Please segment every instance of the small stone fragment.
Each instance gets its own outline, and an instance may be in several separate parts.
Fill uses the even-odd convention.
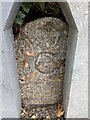
[[[46,119],[50,119],[50,118],[49,114],[47,117],[46,115]]]
[[[34,115],[33,114],[32,119],[36,119],[36,116]]]

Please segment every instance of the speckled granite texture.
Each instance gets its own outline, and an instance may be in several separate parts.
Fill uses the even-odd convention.
[[[31,104],[52,104],[62,100],[62,87],[64,75],[64,67],[66,48],[67,44],[68,26],[64,22],[59,19],[55,18],[45,17],[47,18],[42,18],[31,22],[25,25],[21,30],[19,36],[15,41],[16,45],[16,54],[18,66],[19,74],[20,79],[24,81],[21,82],[21,90],[23,93],[22,97],[23,101],[27,107]]]

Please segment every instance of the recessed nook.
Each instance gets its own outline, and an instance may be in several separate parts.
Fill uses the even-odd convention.
[[[7,15],[3,16],[3,25],[4,29],[3,34],[3,50],[4,50],[6,54],[3,54],[4,61],[3,62],[3,66],[4,66],[3,70],[4,70],[3,74],[7,74],[3,76],[4,81],[3,81],[4,90],[3,91],[3,96],[7,95],[6,94],[7,89],[8,90],[7,99],[3,100],[4,108],[8,107],[9,109],[8,113],[7,111],[5,111],[3,112],[3,116],[6,117],[6,116],[10,117],[10,111],[12,111],[12,107],[9,107],[11,103],[12,102],[14,110],[14,116],[12,112],[12,116],[17,117],[15,116],[20,117],[20,111],[21,107],[20,98],[20,90],[18,82],[18,75],[16,65],[15,55],[13,41],[14,40],[12,34],[12,26],[15,19],[15,17],[21,5],[21,3],[16,3],[14,2],[10,3],[6,2],[8,3],[3,3],[3,15],[5,14]],[[67,2],[62,2],[60,3],[59,3],[64,15],[69,26],[68,40],[66,56],[65,71],[64,78],[64,82],[63,99],[63,103],[64,107],[65,115],[67,118],[68,106],[68,102],[70,90],[72,78],[72,74],[74,61],[76,47],[78,31],[73,17],[71,11]],[[9,70],[9,74],[4,72],[7,68]],[[5,79],[8,82],[4,84]],[[8,6],[7,10],[5,10],[5,7]],[[8,103],[8,105],[6,101],[10,101]],[[10,84],[9,86],[8,88],[8,84]],[[6,62],[7,60],[7,64]],[[8,63],[8,67],[7,65]],[[7,79],[8,77],[8,81]],[[15,99],[12,99],[13,98]]]

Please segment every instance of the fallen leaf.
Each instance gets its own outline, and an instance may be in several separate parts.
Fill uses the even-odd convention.
[[[25,58],[24,63],[24,67],[27,68],[28,66],[28,62]]]
[[[62,117],[60,116],[64,115],[64,111],[63,110],[62,112],[60,108],[56,113],[57,118],[58,117]]]
[[[58,103],[58,108],[56,112],[56,116],[59,117],[60,117],[64,115],[63,107],[59,105],[61,104]]]

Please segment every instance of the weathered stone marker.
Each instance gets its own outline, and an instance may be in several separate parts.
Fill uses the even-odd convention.
[[[67,41],[68,30],[68,26],[61,20],[56,18],[46,17],[31,22],[25,25],[20,31],[19,37],[17,38],[15,43],[17,47],[16,48],[16,52],[18,64],[19,76],[21,80],[25,80],[21,83],[21,90],[24,95],[23,96],[23,103],[28,107],[33,104],[35,105],[40,104],[53,104],[58,102],[61,101],[62,95],[62,86],[64,75],[64,71],[65,57]]]

